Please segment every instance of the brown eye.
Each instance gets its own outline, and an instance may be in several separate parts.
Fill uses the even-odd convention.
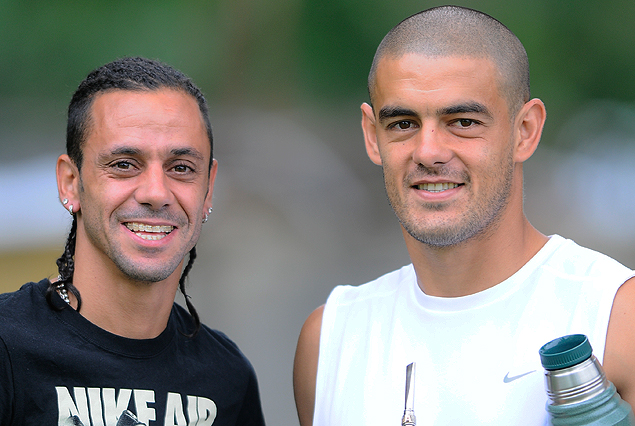
[[[412,128],[414,124],[410,121],[406,120],[402,120],[391,125],[390,127],[399,130],[407,130]]]
[[[183,164],[178,164],[180,165],[176,165],[173,167],[173,171],[180,174],[184,174],[192,172],[193,170],[190,166]]]
[[[472,126],[470,125],[474,124],[474,121],[469,119],[460,119],[459,121],[458,119],[458,124],[462,127],[466,128]]]
[[[120,170],[128,170],[132,168],[132,164],[126,161],[119,161],[114,164],[114,167]]]

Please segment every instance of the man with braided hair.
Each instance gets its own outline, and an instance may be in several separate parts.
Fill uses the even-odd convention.
[[[90,73],[75,92],[68,109],[67,153],[58,157],[57,176],[60,201],[74,218],[63,256],[58,260],[59,278],[26,284],[19,291],[0,296],[0,425],[221,425],[264,425],[256,378],[252,366],[232,341],[223,334],[203,325],[185,291],[185,279],[196,257],[195,245],[212,209],[212,191],[218,165],[212,154],[212,134],[207,104],[200,90],[182,73],[162,63],[144,58],[124,58],[103,66]],[[179,288],[185,297],[189,313],[173,301]]]
[[[415,364],[413,409],[420,425],[545,425],[547,420],[546,398],[538,348],[557,337],[579,333],[587,335],[608,376],[624,399],[635,405],[635,272],[611,259],[557,235],[545,236],[531,225],[523,213],[523,164],[537,148],[546,116],[542,101],[530,98],[527,54],[519,40],[502,24],[488,15],[466,8],[447,6],[427,10],[402,21],[385,36],[376,53],[368,80],[371,104],[362,104],[362,125],[368,157],[383,169],[387,197],[399,221],[412,263],[362,286],[336,286],[325,305],[314,311],[305,322],[298,342],[294,370],[295,398],[302,426],[347,425],[381,426],[398,424],[403,415],[407,365]],[[412,424],[409,411],[404,424]]]

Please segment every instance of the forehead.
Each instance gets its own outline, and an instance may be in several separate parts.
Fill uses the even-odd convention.
[[[421,107],[428,106],[438,108],[456,103],[477,102],[492,106],[505,101],[501,95],[499,83],[499,73],[494,63],[487,58],[450,56],[446,57],[433,57],[412,53],[396,57],[387,56],[380,60],[377,67],[373,101],[375,112],[387,105],[417,104]]]
[[[162,89],[154,91],[137,91],[115,90],[98,94],[91,105],[90,122],[85,147],[98,150],[112,144],[146,144],[157,148],[165,144],[190,145],[209,155],[210,149],[205,126],[198,104],[192,96],[173,89]]]

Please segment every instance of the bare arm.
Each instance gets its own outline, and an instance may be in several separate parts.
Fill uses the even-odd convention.
[[[301,426],[312,426],[313,422],[313,415],[315,403],[315,393],[321,325],[324,306],[320,306],[310,314],[303,326],[299,337],[294,360],[293,375],[294,396]]]
[[[614,383],[620,396],[635,409],[635,278],[631,278],[622,285],[616,294],[612,309],[608,328],[604,359],[604,368],[608,379]]]

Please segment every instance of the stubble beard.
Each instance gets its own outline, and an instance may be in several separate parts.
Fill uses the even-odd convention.
[[[100,247],[106,256],[116,267],[119,271],[131,281],[141,284],[150,284],[162,281],[171,276],[178,267],[191,248],[189,247],[183,247],[180,253],[174,253],[167,261],[161,262],[151,259],[154,255],[153,250],[147,250],[144,254],[137,253],[135,258],[129,256],[116,239],[107,241],[101,239],[103,234],[97,222],[89,220],[84,220],[86,234],[94,247]],[[148,263],[138,260],[137,256],[142,256],[147,255]],[[113,226],[120,226],[115,218]],[[152,215],[146,213],[146,217]],[[191,243],[192,248],[195,243]],[[183,226],[179,227],[182,231]]]
[[[174,256],[168,264],[164,263],[151,267],[142,267],[138,264],[133,262],[119,251],[114,251],[108,254],[109,257],[121,272],[130,280],[139,283],[145,283],[149,284],[159,282],[164,280],[171,276],[178,266],[185,255],[177,259]]]
[[[475,238],[485,238],[497,228],[510,199],[514,169],[514,164],[510,154],[508,160],[504,165],[500,178],[494,181],[490,181],[484,191],[489,196],[477,200],[465,209],[459,217],[445,221],[433,223],[429,222],[423,223],[416,215],[417,211],[426,210],[433,216],[435,211],[441,213],[454,206],[452,204],[438,203],[431,203],[415,205],[413,201],[402,200],[397,185],[392,181],[387,180],[384,172],[385,189],[389,202],[401,225],[410,236],[423,244],[433,248],[445,248],[459,245]],[[424,169],[417,174],[440,175],[439,171],[431,171],[423,166],[419,166]],[[410,190],[407,177],[400,185],[405,193]],[[469,176],[464,176],[462,180],[468,188],[470,184]],[[440,174],[445,177],[449,174]]]

